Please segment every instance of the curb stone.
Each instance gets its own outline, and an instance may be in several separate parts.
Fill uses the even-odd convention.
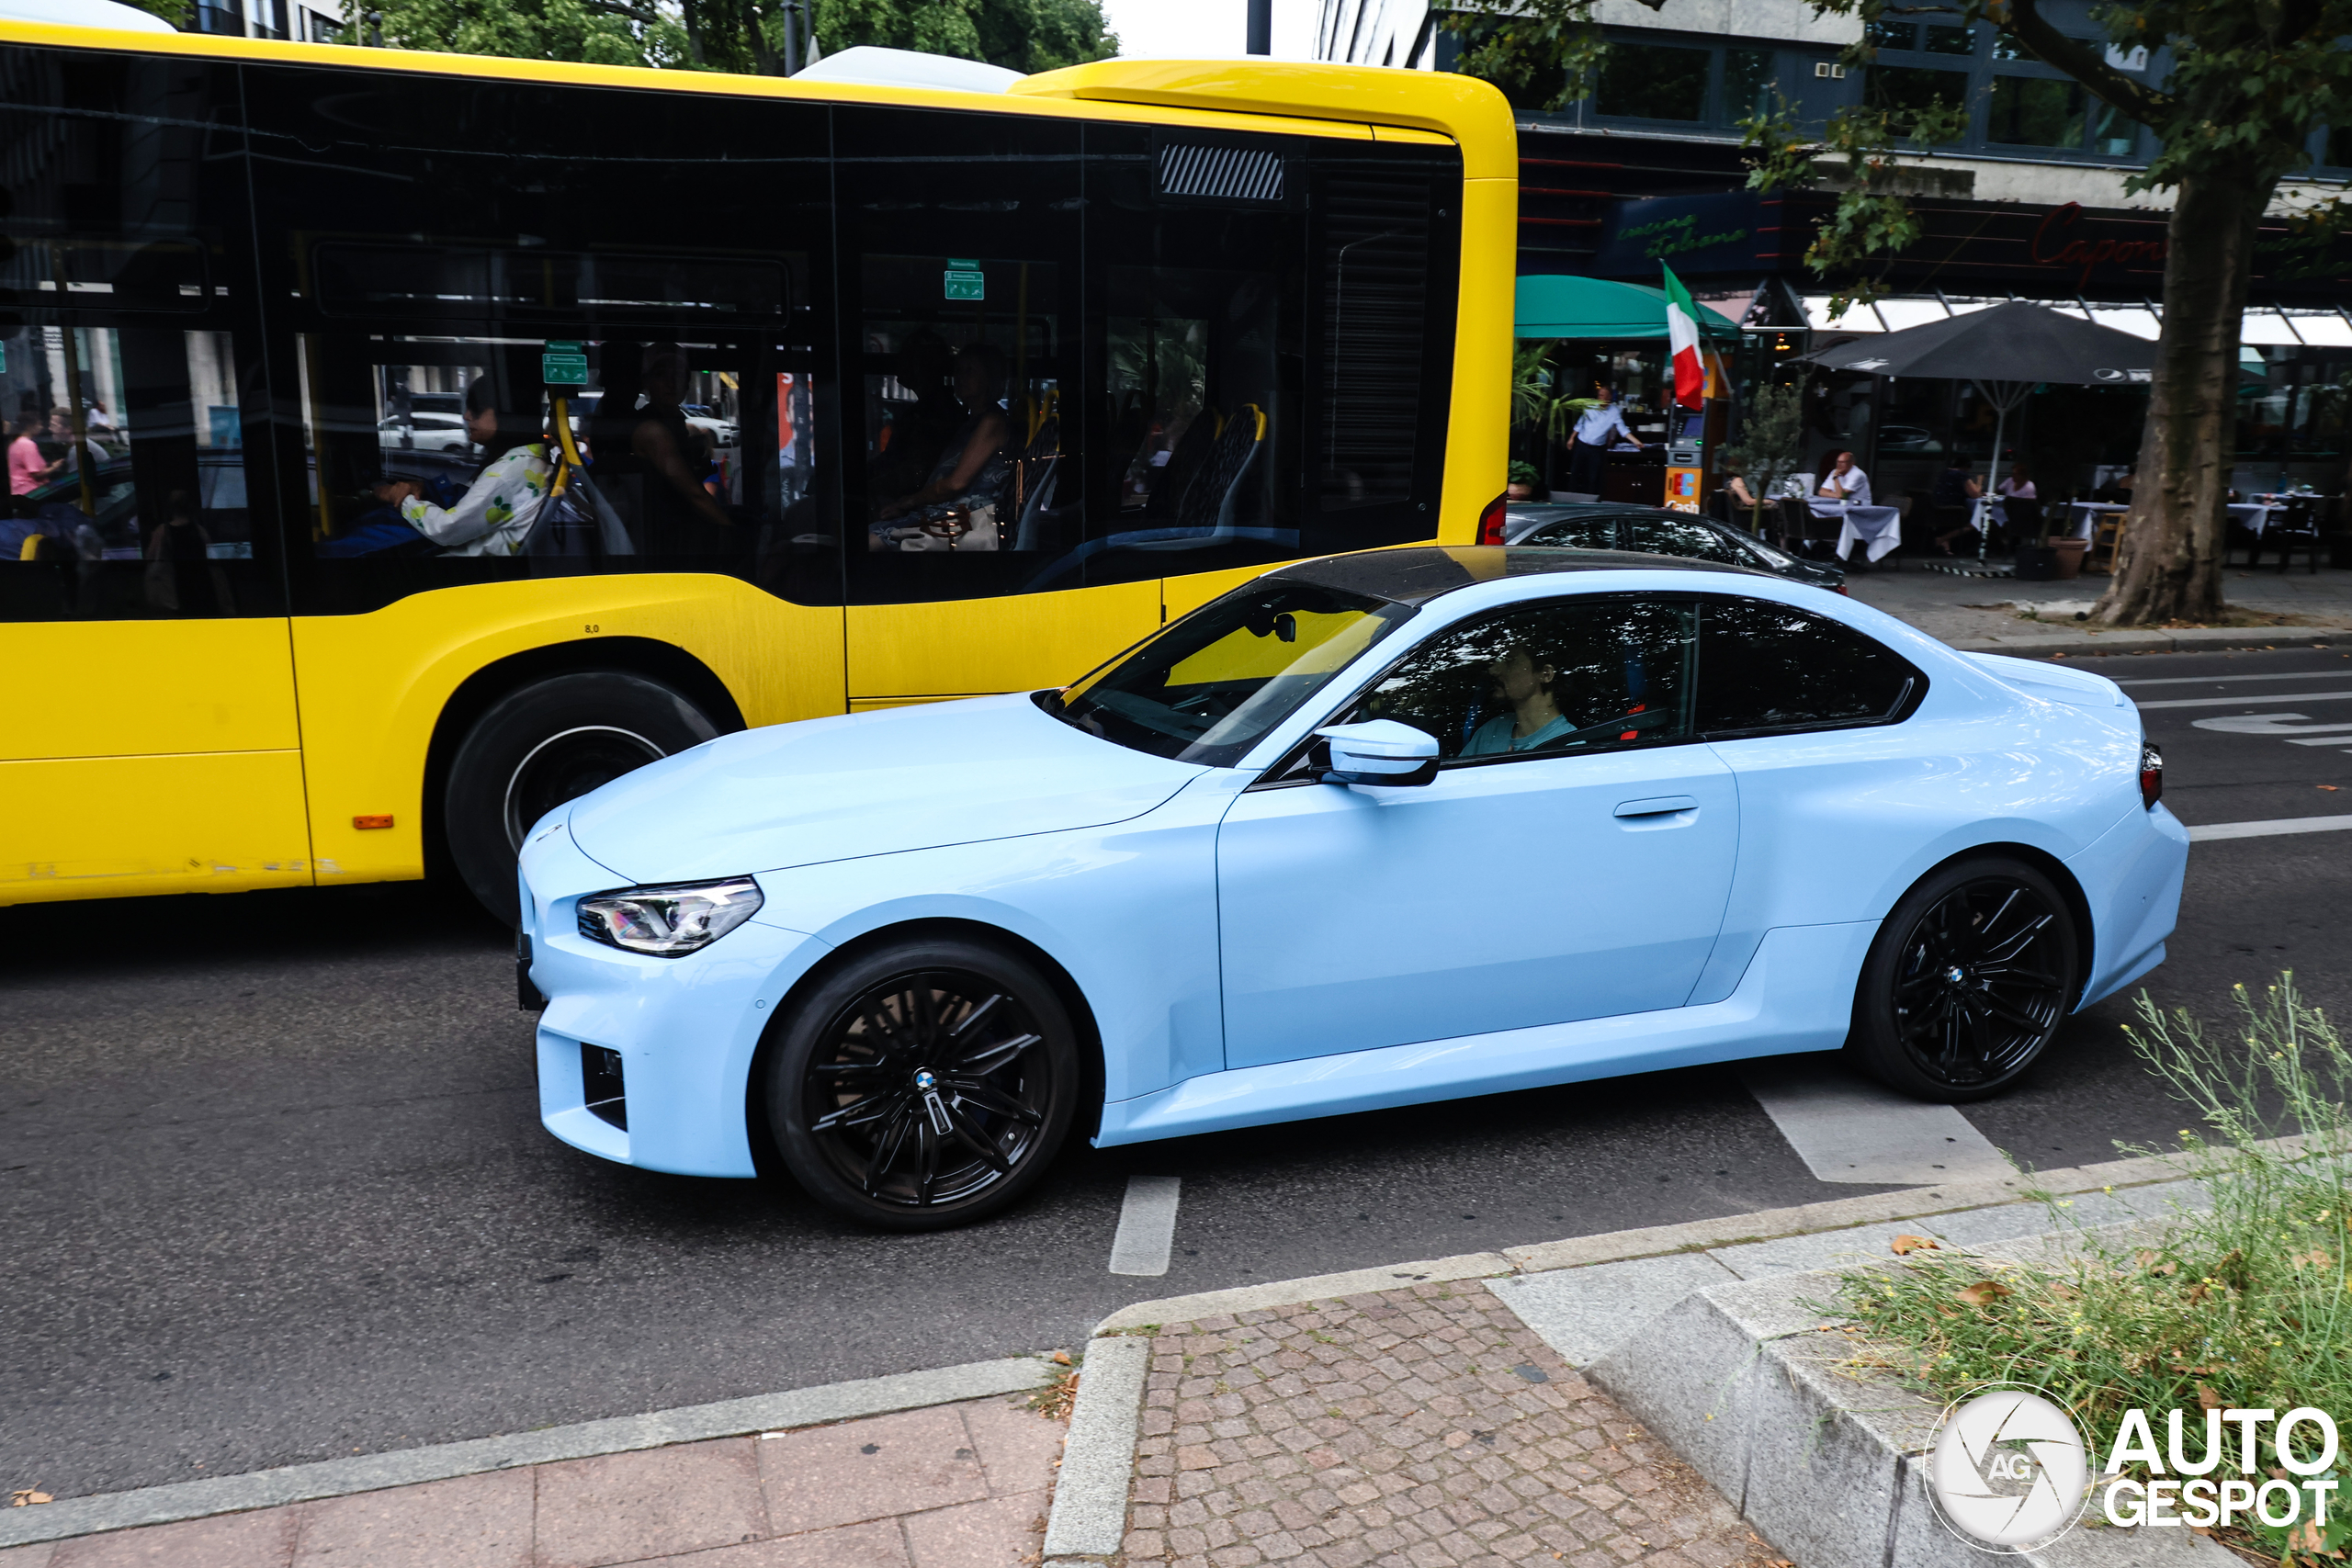
[[[1834,1293],[1838,1270],[1826,1270],[1719,1285],[1693,1292],[1585,1370],[1585,1374],[1694,1467],[1777,1548],[1808,1568],[1980,1568],[1986,1554],[1953,1535],[1934,1517],[1924,1473],[1941,1409],[1883,1370],[1854,1368],[1844,1338],[1825,1345],[1815,1331],[1838,1322],[1808,1305]],[[2239,1562],[2226,1548],[2182,1529],[2149,1532],[2101,1527],[2077,1529],[2018,1561],[2046,1568],[2222,1568]],[[2058,1235],[2006,1248],[2000,1255],[2060,1249],[2070,1237]],[[2150,1226],[2144,1220],[2109,1228],[2123,1236]]]
[[[2286,646],[2331,646],[2335,642],[2352,640],[2352,633],[2341,627],[2310,626],[2184,628],[2171,631],[2144,629],[2092,632],[2057,623],[2041,624],[2070,636],[2022,637],[2010,640],[1981,637],[1946,644],[1956,651],[2028,657],[2050,654],[2114,654]]]
[[[1025,1356],[832,1384],[526,1432],[62,1500],[0,1514],[0,1549],[85,1535],[334,1497],[545,1462],[605,1455],[771,1430],[802,1427],[1035,1389],[1049,1382],[1056,1369],[1040,1357]]]
[[[1045,1568],[1109,1559],[1119,1553],[1125,1537],[1132,1467],[1152,1345],[1149,1337],[1115,1337],[1093,1340],[1085,1354],[1043,1547]]]

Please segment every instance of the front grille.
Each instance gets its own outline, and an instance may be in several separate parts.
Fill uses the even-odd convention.
[[[581,1047],[584,1102],[590,1113],[626,1132],[628,1127],[623,1060],[616,1051],[582,1043]]]
[[[1275,203],[1283,199],[1283,160],[1279,153],[1269,151],[1170,142],[1160,148],[1159,164],[1159,195]]]

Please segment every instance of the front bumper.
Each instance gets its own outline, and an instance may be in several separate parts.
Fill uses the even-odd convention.
[[[547,998],[537,1024],[537,1056],[542,1124],[566,1144],[615,1162],[675,1174],[747,1178],[756,1174],[750,1140],[747,1095],[752,1066],[764,1026],[788,989],[828,949],[816,938],[754,919],[686,958],[664,959],[623,952],[580,936],[575,920],[578,898],[620,886],[620,878],[582,854],[561,831],[533,838],[522,863],[524,934],[530,943],[529,982]],[[613,1105],[609,1081],[592,1089],[583,1046],[613,1053],[626,1101]]]

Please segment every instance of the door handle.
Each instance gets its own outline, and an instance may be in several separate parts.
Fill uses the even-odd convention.
[[[1619,804],[1614,809],[1613,816],[1622,818],[1652,817],[1680,812],[1696,811],[1701,804],[1696,798],[1689,795],[1674,795],[1633,800]]]

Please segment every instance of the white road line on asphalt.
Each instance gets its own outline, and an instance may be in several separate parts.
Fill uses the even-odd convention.
[[[2352,698],[2352,691],[2331,693],[2298,693],[2262,696],[2247,696],[2177,699],[2135,704],[2140,710],[2172,709],[2195,707],[2236,706],[2267,704],[2301,703]]]
[[[1815,1178],[1821,1181],[1898,1186],[2007,1177],[2015,1168],[1954,1107],[1924,1103],[1898,1094],[1837,1066],[1814,1060],[1769,1058],[1746,1064],[1740,1073],[1750,1091]]]
[[[1180,1199],[1180,1178],[1136,1175],[1130,1177],[1107,1268],[1112,1274],[1139,1277],[1162,1277],[1169,1269]]]
[[[2352,830],[2352,815],[2337,815],[2190,826],[2188,831],[2192,841],[2199,841],[2346,830]]]
[[[2340,679],[2345,672],[2340,669],[2318,671],[2219,676],[2150,678],[2120,681],[2118,684],[2126,687],[2190,684],[2224,684],[2255,681],[2283,681]]]

